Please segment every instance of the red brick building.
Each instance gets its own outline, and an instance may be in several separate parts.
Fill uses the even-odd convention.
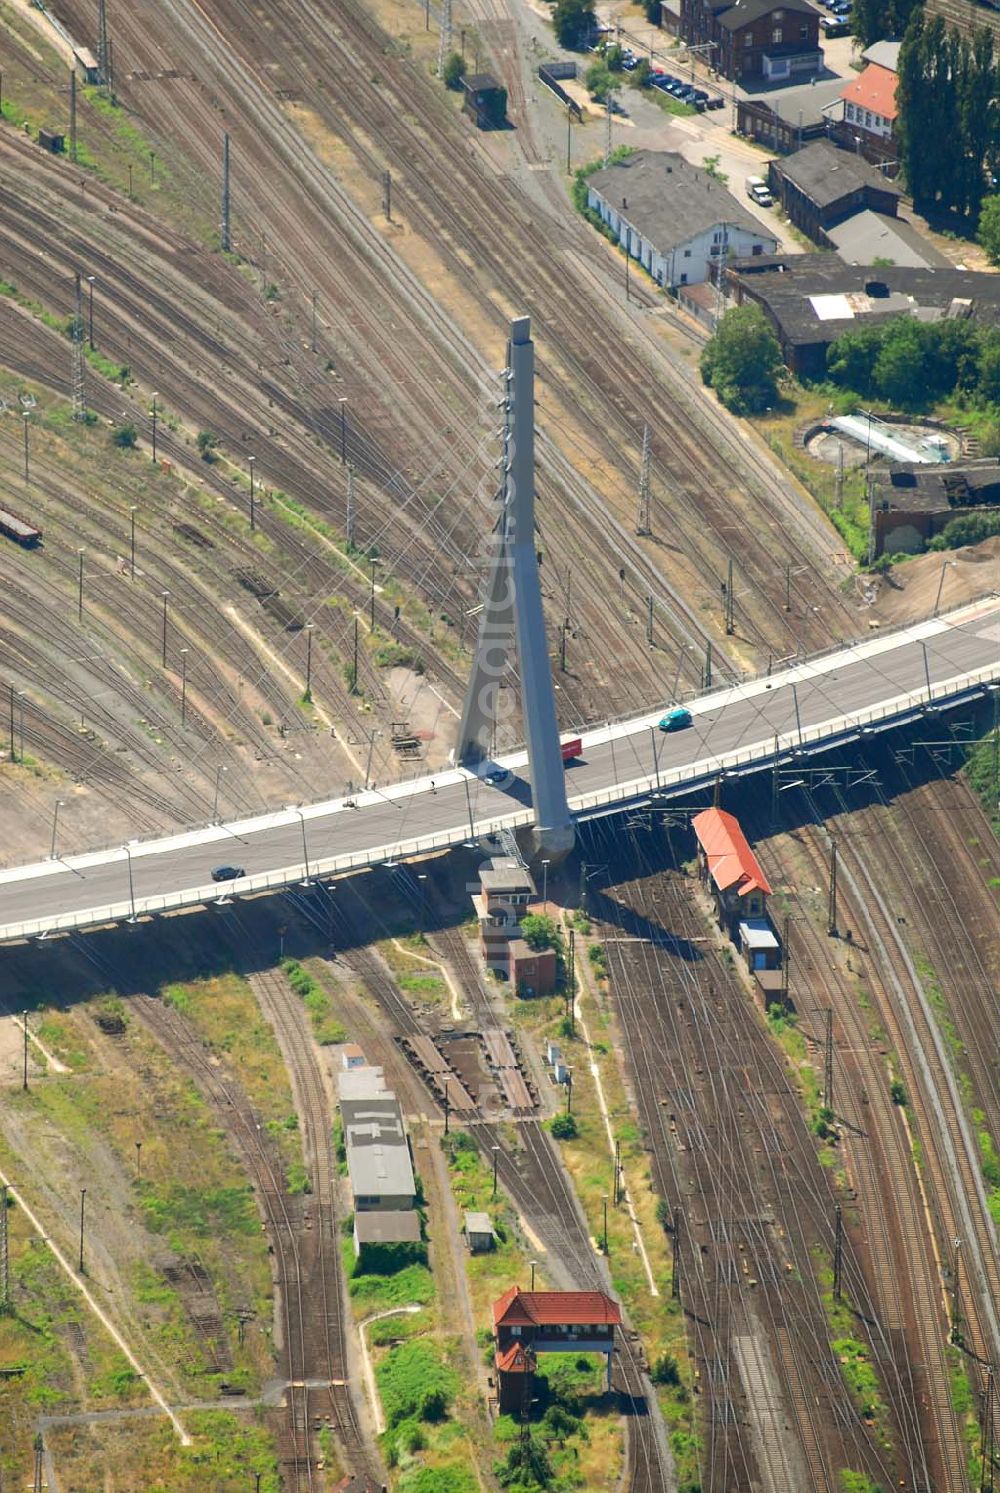
[[[681,0],[680,35],[689,44],[715,43],[709,54],[710,64],[723,76],[738,83],[804,80],[822,71],[823,54],[819,44],[820,9],[806,0],[730,0]]]
[[[620,1306],[601,1291],[553,1291],[523,1292],[515,1284],[493,1304],[493,1330],[500,1413],[516,1411],[522,1404],[525,1391],[524,1376],[533,1373],[536,1355],[546,1352],[603,1353],[607,1360],[607,1383],[610,1390],[615,1328],[621,1325]]]

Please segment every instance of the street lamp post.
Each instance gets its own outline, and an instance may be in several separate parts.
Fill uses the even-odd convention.
[[[500,1148],[497,1144],[492,1146],[493,1160],[493,1176],[492,1199],[495,1200],[497,1195],[498,1163]]]
[[[608,1256],[608,1194],[602,1194],[603,1214],[603,1253]]]
[[[219,764],[216,770],[212,817],[212,823],[218,823],[218,808],[221,774],[228,770],[225,765]]]
[[[127,843],[124,848],[127,859],[128,883],[129,888],[130,910],[131,908],[129,922],[133,923],[137,922],[131,849]]]
[[[548,870],[550,862],[549,859],[543,859],[541,863],[543,868],[543,913],[547,913],[547,882]]]
[[[954,566],[955,562],[945,559],[942,564],[933,612],[934,617],[938,615],[944,582],[946,569],[950,566]]]
[[[534,1258],[529,1261],[531,1272],[530,1290],[534,1293],[535,1285],[535,1272],[538,1262]]]
[[[249,516],[251,533],[255,530],[255,467],[256,457],[252,455],[248,457],[250,488],[250,503]]]
[[[295,811],[300,820],[302,843],[304,870],[304,879],[301,885],[310,886],[310,873],[304,812],[296,807]]]
[[[56,843],[58,819],[59,810],[63,805],[63,801],[56,799],[54,807],[50,854],[50,860],[56,860]]]

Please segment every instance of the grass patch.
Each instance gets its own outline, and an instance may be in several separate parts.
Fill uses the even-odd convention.
[[[282,968],[291,987],[302,999],[310,1019],[316,1041],[322,1045],[333,1045],[345,1042],[348,1037],[347,1031],[335,1016],[332,995],[307,968],[294,959],[289,958],[282,961]]]
[[[432,1301],[434,1294],[434,1279],[426,1265],[415,1264],[407,1266],[393,1275],[353,1274],[354,1259],[353,1245],[346,1240],[345,1259],[349,1281],[348,1289],[357,1315],[363,1317],[379,1310],[412,1304],[425,1305]]]

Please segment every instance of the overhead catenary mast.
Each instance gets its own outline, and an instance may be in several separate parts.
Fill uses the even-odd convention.
[[[221,247],[223,252],[230,252],[231,248],[230,221],[230,140],[229,133],[224,133],[223,140],[222,199],[221,204]]]

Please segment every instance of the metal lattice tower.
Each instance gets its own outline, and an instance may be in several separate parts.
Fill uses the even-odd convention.
[[[0,1186],[0,1316],[9,1315],[13,1308],[10,1294],[8,1228],[8,1192],[6,1184]]]
[[[512,321],[508,355],[509,377],[509,429],[507,433],[502,510],[497,521],[473,664],[462,713],[455,755],[456,762],[473,768],[489,754],[512,644],[516,649],[535,821],[533,833],[533,849],[555,859],[571,850],[575,833],[568,807],[535,543],[534,350],[530,335],[530,318],[524,317]]]
[[[72,347],[72,395],[73,419],[79,421],[86,417],[86,408],[84,386],[83,350],[84,328],[82,300],[81,275],[78,271],[75,276],[75,289],[74,312],[71,343]]]
[[[224,252],[230,252],[231,247],[230,226],[230,141],[229,134],[225,133],[223,139],[223,162],[221,216],[221,247]]]
[[[438,69],[438,77],[443,77],[445,64],[451,52],[452,44],[452,9],[451,0],[441,0],[441,16],[439,40]]]
[[[638,496],[638,507],[636,529],[637,535],[647,535],[651,534],[650,515],[650,473],[651,459],[650,430],[647,423],[644,427]]]
[[[110,92],[111,85],[110,68],[110,50],[108,36],[106,8],[106,0],[99,0],[98,12],[97,58],[100,83],[105,87],[106,92]]]

